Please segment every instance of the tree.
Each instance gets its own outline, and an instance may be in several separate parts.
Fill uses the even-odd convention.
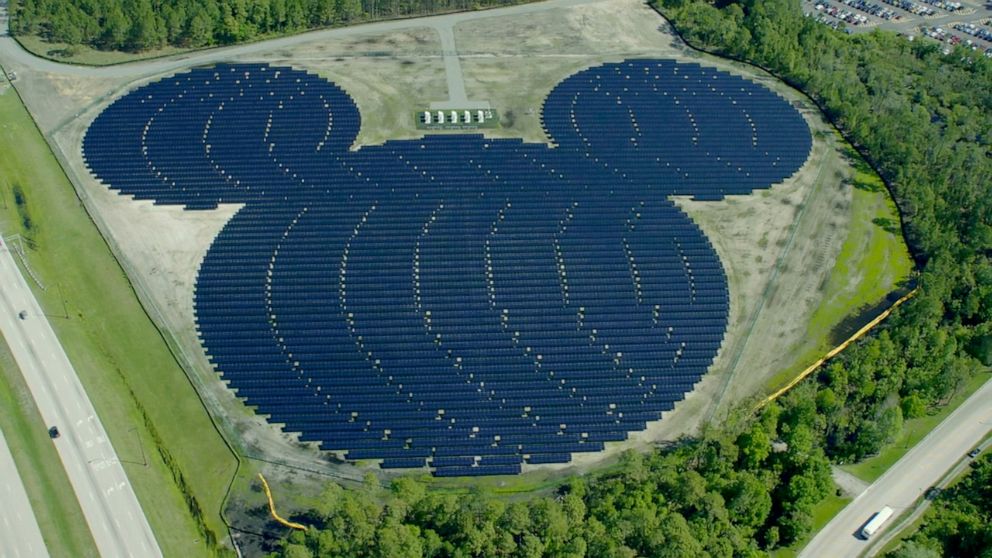
[[[119,6],[112,6],[104,21],[104,30],[101,42],[103,48],[116,50],[124,48],[130,32],[130,21]]]

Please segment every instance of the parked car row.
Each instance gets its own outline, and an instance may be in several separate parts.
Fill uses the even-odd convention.
[[[951,12],[961,11],[963,8],[962,4],[959,2],[940,0],[920,0],[923,2],[932,6]]]
[[[918,16],[931,16],[936,15],[937,12],[932,8],[924,5],[917,4],[909,0],[881,0],[887,4],[894,6]]]
[[[940,27],[921,27],[921,33],[926,36],[952,46],[961,46],[976,51],[981,50],[986,57],[992,58],[992,47],[987,47],[970,39],[964,39],[957,35],[949,33]],[[950,53],[950,47],[945,51]]]
[[[843,10],[839,8],[826,3],[821,0],[817,0],[815,4],[815,9],[853,26],[865,25],[869,21],[868,16],[847,10]]]
[[[813,17],[816,22],[826,25],[836,30],[840,30],[841,24],[842,22],[836,19],[829,18],[822,13],[812,12],[808,12],[804,14],[807,17]],[[844,31],[850,34],[852,29],[845,27]]]
[[[893,10],[885,7],[881,5],[863,0],[841,0],[844,4],[885,20],[897,20],[902,18]]]
[[[958,23],[953,25],[953,29],[978,38],[988,42],[992,42],[992,30],[969,23]]]

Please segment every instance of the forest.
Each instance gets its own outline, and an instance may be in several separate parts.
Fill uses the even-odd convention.
[[[97,49],[139,52],[167,46],[193,48],[232,44],[312,29],[375,20],[515,4],[517,0],[11,0],[11,33],[15,35],[37,35],[50,42],[89,46]]]
[[[887,558],[939,558],[943,556],[965,556],[986,557],[992,555],[992,459],[988,454],[971,463],[972,470],[959,482],[938,496],[930,509],[925,513],[921,527],[911,538],[887,554]]]
[[[802,16],[798,0],[749,0],[712,3],[692,0],[661,0],[657,7],[693,47],[756,64],[805,92],[886,182],[900,209],[905,234],[918,265],[920,291],[882,326],[758,415],[743,411],[703,433],[644,455],[628,452],[614,470],[565,480],[555,494],[508,502],[480,492],[468,498],[432,493],[410,479],[397,480],[387,489],[344,491],[334,484],[305,519],[317,527],[290,535],[275,553],[281,556],[535,557],[758,556],[801,539],[811,531],[813,507],[834,490],[829,473],[830,462],[855,462],[877,453],[899,433],[904,420],[931,413],[992,362],[992,87],[992,62],[961,49],[945,55],[940,45],[879,31],[861,35],[841,34]],[[966,555],[989,545],[988,517],[982,529],[973,508],[988,510],[988,461],[970,481],[984,500],[949,500],[937,510],[951,519],[932,519],[913,541],[930,552]]]

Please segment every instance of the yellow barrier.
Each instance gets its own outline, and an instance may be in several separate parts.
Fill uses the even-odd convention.
[[[918,287],[896,301],[893,305],[860,329],[844,342],[833,349],[824,356],[805,369],[785,386],[767,397],[756,406],[755,411],[759,410],[785,393],[816,370],[827,361],[835,356],[846,348],[852,343],[856,341],[862,337],[886,318],[899,306],[916,294],[918,290]]]
[[[273,500],[269,486],[263,475],[259,472],[258,476],[262,483],[264,491],[267,497],[270,513],[274,520],[287,527],[298,530],[306,530],[307,526],[297,523],[288,521],[278,515],[275,509]]]

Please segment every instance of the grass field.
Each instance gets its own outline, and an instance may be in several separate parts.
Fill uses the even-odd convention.
[[[900,433],[897,438],[877,455],[855,464],[845,465],[841,467],[850,473],[867,482],[873,482],[879,477],[938,425],[943,420],[963,403],[967,398],[992,377],[988,371],[984,371],[974,377],[952,398],[948,404],[940,408],[933,414],[913,419],[906,420]]]
[[[899,228],[899,217],[895,205],[878,176],[871,172],[862,160],[854,159],[853,191],[851,208],[852,214],[847,235],[829,278],[824,287],[823,300],[810,319],[807,328],[807,338],[815,341],[798,356],[794,364],[773,375],[767,385],[768,391],[773,391],[786,384],[799,372],[853,333],[857,328],[844,325],[845,319],[856,317],[859,311],[882,302],[893,286],[905,282],[912,273],[913,265]],[[853,152],[848,152],[848,157],[854,157]]]
[[[97,550],[56,450],[47,433],[47,429],[5,341],[0,337],[0,425],[27,493],[50,555],[69,557],[96,557]]]
[[[225,492],[237,462],[213,427],[196,394],[159,333],[141,307],[122,270],[79,201],[64,174],[15,93],[8,86],[0,95],[0,153],[4,154],[0,175],[0,230],[6,235],[19,234],[27,240],[29,265],[46,288],[31,285],[42,306],[52,317],[52,324],[106,428],[166,556],[203,556],[218,552],[212,541],[228,536],[220,514]]]

